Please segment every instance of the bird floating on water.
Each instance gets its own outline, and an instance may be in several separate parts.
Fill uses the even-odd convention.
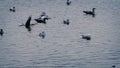
[[[113,64],[112,68],[116,68],[115,64],[114,66]]]
[[[47,16],[45,12],[42,12],[40,16],[40,17],[45,16]]]
[[[71,24],[70,23],[69,19],[65,20],[62,22],[67,25]]]
[[[91,35],[89,34],[82,34],[81,37],[82,35],[82,39],[91,40]]]
[[[11,7],[9,10],[12,12],[15,12],[15,10],[16,12],[15,7]]]
[[[92,8],[92,11],[82,11],[87,15],[93,15],[91,16],[95,17],[95,9],[97,8]]]
[[[90,40],[91,40],[91,36],[89,35],[81,35],[83,39]]]
[[[40,33],[39,35],[43,40],[45,37],[45,32],[44,31]]]
[[[3,29],[0,29],[0,34],[2,37],[4,33]]]
[[[70,5],[72,3],[70,2],[72,1],[68,0],[66,2],[67,5]]]

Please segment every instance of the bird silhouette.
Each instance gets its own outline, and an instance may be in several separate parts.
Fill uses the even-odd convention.
[[[69,0],[67,0],[66,4],[69,5],[71,4],[71,1]]]
[[[15,12],[15,10],[16,12],[15,7],[11,7],[9,10],[12,12]]]
[[[43,39],[45,38],[45,32],[42,32],[38,35]]]
[[[29,16],[28,20],[26,21],[25,26],[28,30],[29,31],[31,31],[31,29],[30,25],[31,19],[33,17]]]
[[[46,24],[46,20],[52,19],[50,18],[46,15],[44,15],[39,18],[35,19],[34,20],[38,23],[42,23]]]
[[[95,9],[97,8],[92,8],[92,11],[82,11],[87,15],[93,15],[91,16],[95,17]]]
[[[82,39],[91,40],[91,36],[89,35],[81,35],[82,37]]]
[[[0,34],[2,37],[4,33],[3,29],[0,29]]]
[[[112,68],[116,68],[115,64],[114,66],[113,64]]]
[[[63,23],[67,25],[71,24],[70,23],[68,18],[67,20],[64,20]]]

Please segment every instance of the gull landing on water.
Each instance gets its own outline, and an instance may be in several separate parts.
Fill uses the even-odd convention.
[[[93,15],[91,16],[95,17],[95,9],[97,8],[93,8],[92,11],[82,11],[87,15]]]
[[[46,20],[51,19],[47,16],[42,16],[42,17],[35,19],[34,20],[38,23],[42,23],[46,24]]]
[[[40,16],[39,18],[35,19],[34,20],[38,23],[42,23],[46,24],[46,20],[52,19],[48,17],[44,11]]]

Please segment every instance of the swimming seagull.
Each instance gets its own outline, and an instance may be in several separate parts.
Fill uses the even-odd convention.
[[[45,32],[43,32],[38,35],[43,39],[45,38]]]
[[[40,16],[40,17],[45,16],[46,16],[46,13],[44,12],[42,12]]]
[[[95,14],[95,9],[97,8],[92,8],[92,11],[82,11],[87,15],[92,15],[94,18]]]
[[[88,34],[84,35],[86,34],[83,35],[82,33],[81,37],[82,35],[82,39],[91,40],[91,36],[89,34],[87,35]]]
[[[71,1],[69,0],[67,0],[66,4],[69,5],[71,4]]]
[[[3,29],[0,29],[0,34],[2,37],[4,33]]]
[[[11,7],[9,10],[12,12],[15,12],[15,7]]]
[[[31,19],[33,17],[29,16],[28,20],[26,21],[25,26],[28,30],[29,31],[31,31],[31,29],[30,25]]]
[[[116,68],[115,64],[114,66],[113,64],[112,68]]]
[[[70,23],[68,18],[67,20],[64,20],[63,23],[67,25],[71,24]]]

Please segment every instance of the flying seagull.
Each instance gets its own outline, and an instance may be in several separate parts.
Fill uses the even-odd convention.
[[[31,31],[31,27],[30,26],[31,18],[33,17],[29,16],[27,22],[26,20],[25,27],[29,30],[27,31]]]

